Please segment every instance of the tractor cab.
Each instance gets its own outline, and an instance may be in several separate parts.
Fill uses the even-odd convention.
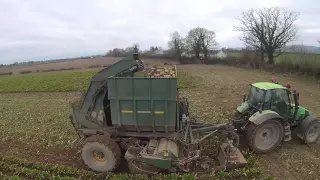
[[[271,110],[279,114],[284,120],[288,122],[292,122],[296,119],[297,113],[300,109],[298,100],[299,94],[295,91],[290,91],[290,85],[284,86],[271,82],[258,82],[250,85],[248,96],[244,95],[243,102],[237,109],[239,115],[249,113],[249,111],[254,112],[267,110]]]

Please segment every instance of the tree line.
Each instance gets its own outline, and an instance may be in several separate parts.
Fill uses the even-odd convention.
[[[206,60],[211,49],[212,51],[217,44],[218,44],[216,40],[216,34],[213,30],[209,30],[205,28],[201,27],[197,27],[192,29],[187,33],[186,37],[182,37],[177,30],[170,34],[170,39],[168,43],[169,50],[173,53],[175,58],[179,59],[181,61],[183,53],[194,54],[196,58],[200,58],[200,54],[201,52]]]
[[[317,63],[315,65],[313,60],[318,60],[318,55],[311,56],[312,60],[302,48],[305,46],[292,46],[296,49],[288,49],[290,43],[298,40],[298,28],[296,23],[300,16],[300,13],[291,10],[287,8],[275,7],[266,7],[262,8],[250,9],[241,13],[237,18],[237,24],[233,26],[233,30],[240,33],[239,39],[243,42],[246,48],[241,53],[241,57],[235,57],[227,56],[227,60],[223,62],[232,65],[248,65],[253,68],[274,69],[280,69],[281,72],[294,72],[307,73],[312,72],[312,75],[320,76],[320,69]],[[211,59],[210,55],[216,48],[218,44],[216,38],[217,36],[216,31],[202,27],[196,27],[189,30],[185,35],[181,35],[178,31],[173,31],[170,35],[169,41],[167,42],[169,49],[163,53],[185,64],[188,56],[192,59],[205,59],[202,62],[218,63],[218,59]],[[155,46],[151,46],[149,50],[143,51],[139,50],[138,46],[136,45],[124,49],[116,48],[111,50],[106,54],[113,56],[118,56],[127,53],[138,52],[143,54],[147,53],[152,54],[162,48]],[[275,63],[276,58],[284,53],[291,51],[303,55],[287,57],[282,55]],[[209,59],[214,61],[205,61]],[[298,63],[293,61],[298,60]],[[320,40],[314,40],[320,42]]]
[[[158,52],[162,52],[163,50],[164,49],[160,46],[150,46],[150,48],[146,50],[141,50],[138,43],[134,43],[133,45],[125,48],[114,48],[109,50],[106,54],[106,56],[119,57],[127,56],[132,54],[133,53],[139,53],[141,55],[153,55],[157,53]]]
[[[241,13],[240,17],[237,18],[238,24],[234,27],[233,31],[241,32],[241,36],[239,38],[245,45],[249,49],[255,52],[260,58],[261,63],[267,62],[269,64],[275,64],[274,58],[282,54],[286,46],[297,39],[298,35],[298,29],[296,23],[299,17],[299,13],[286,8],[274,7],[269,7],[267,8],[263,8],[251,9]],[[207,58],[208,52],[214,48],[218,44],[216,40],[216,32],[200,27],[196,28],[192,29],[187,33],[186,37],[182,37],[177,31],[171,33],[169,42],[168,43],[169,48],[177,59],[181,59],[181,55],[185,52],[194,54],[198,59],[200,53],[204,53],[204,58]]]

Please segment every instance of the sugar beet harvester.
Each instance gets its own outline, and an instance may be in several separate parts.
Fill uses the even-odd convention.
[[[99,172],[114,171],[119,167],[122,157],[127,161],[130,173],[137,173],[152,174],[160,172],[208,172],[245,167],[247,162],[237,147],[240,138],[234,131],[234,127],[227,124],[205,124],[189,119],[188,104],[187,99],[179,97],[179,91],[177,87],[177,76],[168,78],[142,77],[135,77],[136,72],[143,70],[145,66],[136,53],[132,56],[124,58],[118,62],[100,71],[92,78],[88,91],[83,95],[82,100],[72,105],[72,114],[70,118],[81,140],[83,162],[91,169]]]

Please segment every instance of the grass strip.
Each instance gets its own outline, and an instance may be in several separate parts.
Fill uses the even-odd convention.
[[[94,70],[72,71],[51,72],[35,74],[25,74],[10,76],[6,76],[0,77],[0,93],[25,92],[53,92],[76,91],[85,91],[89,87],[91,78],[99,71],[95,69]],[[182,70],[178,70],[178,88],[189,88],[194,86],[192,82],[192,77]]]
[[[149,179],[153,180],[157,180],[172,179],[177,180],[184,179],[188,180],[201,179],[235,179],[233,178],[242,179],[250,179],[260,177],[261,174],[259,168],[254,167],[256,158],[254,155],[246,153],[245,156],[248,161],[248,166],[245,168],[232,170],[228,172],[224,171],[217,173],[209,173],[199,174],[193,173],[173,174],[158,174],[151,177],[145,175],[131,174],[122,173],[124,174],[117,174],[109,172],[103,173],[98,173],[91,171],[86,170],[64,165],[39,163],[31,162],[25,159],[19,158],[12,156],[0,156],[0,168],[2,172],[6,172],[12,176],[17,176],[18,179],[74,179],[108,179],[127,180],[132,179],[145,180]],[[1,175],[5,177],[10,177],[2,173]]]

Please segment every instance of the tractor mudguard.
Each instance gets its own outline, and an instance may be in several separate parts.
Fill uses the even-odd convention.
[[[305,108],[301,106],[300,105],[296,115],[295,120],[298,121],[302,120],[302,118],[304,118],[310,114],[309,110],[308,110]]]
[[[260,113],[259,111],[253,114],[249,119],[249,121],[250,121],[255,124],[258,125],[259,125],[264,122],[270,119],[283,119],[279,114],[273,111],[269,110],[265,110]]]

